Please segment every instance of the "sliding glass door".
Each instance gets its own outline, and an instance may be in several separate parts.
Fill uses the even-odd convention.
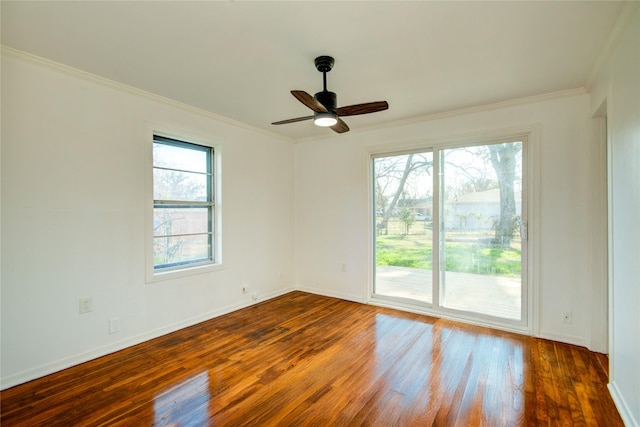
[[[375,242],[375,284],[374,293],[380,296],[407,299],[427,303],[432,303],[433,232],[433,152],[419,152],[406,154],[378,157],[373,159],[374,179]]]
[[[520,233],[522,221],[522,141],[447,149],[439,151],[441,172],[439,208],[441,220],[439,226],[440,284],[440,305],[447,308],[507,319],[520,320],[522,315],[522,243]]]
[[[511,322],[524,320],[526,313],[526,226],[525,186],[523,169],[526,140],[522,139],[427,150],[420,152],[373,156],[373,185],[375,217],[375,248],[374,297],[398,300],[427,306],[429,310],[458,312],[467,316],[488,317]]]

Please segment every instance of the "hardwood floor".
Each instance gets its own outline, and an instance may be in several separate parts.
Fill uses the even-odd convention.
[[[1,426],[204,426],[208,425],[349,426],[476,426],[558,425],[623,426],[606,386],[608,377],[596,355],[584,348],[372,306],[298,292],[292,293],[200,324],[1,392]]]

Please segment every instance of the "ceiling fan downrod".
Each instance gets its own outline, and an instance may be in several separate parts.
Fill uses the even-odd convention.
[[[317,70],[323,73],[323,91],[327,91],[326,75],[333,67],[335,62],[333,57],[329,56],[320,56],[314,59],[315,65]]]
[[[323,74],[323,91],[315,94],[314,98],[323,105],[331,112],[337,107],[337,97],[335,93],[327,90],[327,74],[333,67],[335,62],[333,57],[329,56],[318,56],[314,61],[317,70]]]

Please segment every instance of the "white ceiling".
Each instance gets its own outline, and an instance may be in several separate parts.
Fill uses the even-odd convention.
[[[270,122],[307,115],[311,112],[288,93],[293,89],[304,90],[312,94],[322,89],[322,76],[314,67],[315,56],[333,55],[337,63],[328,76],[328,88],[338,94],[338,106],[386,99],[391,107],[382,113],[344,118],[353,130],[464,108],[587,86],[625,3],[608,1],[424,2],[420,1],[348,2],[267,2],[157,1],[121,2],[75,1],[15,2],[1,1],[2,44],[174,100],[293,139],[322,136],[331,130],[316,127],[309,121],[277,126]]]

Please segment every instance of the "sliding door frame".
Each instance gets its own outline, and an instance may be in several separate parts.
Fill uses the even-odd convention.
[[[372,145],[365,148],[366,161],[368,205],[366,211],[369,215],[368,227],[370,259],[366,302],[373,305],[378,305],[481,325],[532,335],[539,335],[539,322],[537,314],[539,309],[539,233],[540,147],[540,125],[534,124],[526,126],[461,135],[437,139]],[[375,295],[375,242],[376,230],[373,188],[374,182],[373,158],[423,152],[432,152],[434,161],[433,172],[433,206],[439,206],[440,166],[436,158],[442,150],[470,146],[474,146],[513,141],[522,141],[523,171],[522,215],[527,217],[527,238],[522,243],[522,265],[524,288],[522,285],[521,306],[522,319],[517,321],[461,311],[440,306],[406,299]],[[440,253],[434,249],[432,270],[433,278],[433,302],[440,302]],[[433,210],[433,241],[439,245],[440,208]]]

